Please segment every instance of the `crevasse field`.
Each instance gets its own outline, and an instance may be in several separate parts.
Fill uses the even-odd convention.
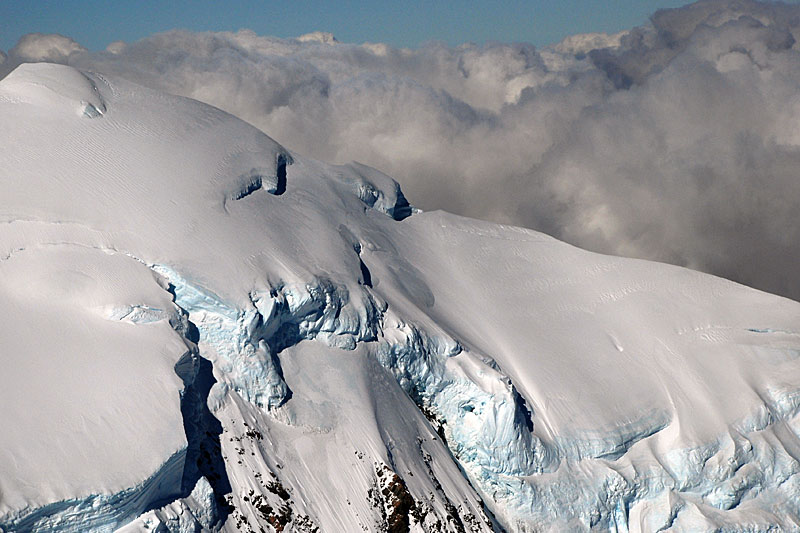
[[[0,530],[6,531],[658,531],[786,531],[800,529],[800,304],[689,269],[586,252],[533,231],[412,208],[393,179],[357,162],[337,167],[295,154],[252,126],[207,104],[154,91],[117,78],[58,64],[23,64],[0,82],[0,371]]]

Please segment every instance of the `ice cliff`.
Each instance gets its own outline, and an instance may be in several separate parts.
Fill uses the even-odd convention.
[[[0,84],[0,281],[3,429],[0,439],[0,529],[4,531],[522,531],[791,530],[800,522],[800,420],[800,304],[678,267],[587,253],[533,231],[413,209],[394,180],[359,163],[332,166],[297,155],[238,119],[198,102],[154,92],[122,80],[54,64],[21,65]]]

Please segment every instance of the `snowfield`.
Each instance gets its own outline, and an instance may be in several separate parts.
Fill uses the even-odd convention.
[[[800,304],[688,269],[586,252],[534,231],[411,208],[394,180],[359,163],[331,166],[291,152],[243,121],[199,102],[156,92],[119,79],[44,63],[22,65],[0,82],[0,401],[0,531],[631,531],[759,531],[800,529]]]

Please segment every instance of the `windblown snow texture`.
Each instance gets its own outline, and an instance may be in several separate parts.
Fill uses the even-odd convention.
[[[800,445],[800,304],[684,268],[588,253],[534,231],[413,209],[393,179],[359,163],[331,166],[289,151],[255,128],[206,104],[153,91],[112,76],[43,63],[22,65],[0,82],[0,263],[3,431],[0,435],[0,527],[5,531],[499,531],[578,530],[625,531],[792,528],[800,518],[797,450]]]

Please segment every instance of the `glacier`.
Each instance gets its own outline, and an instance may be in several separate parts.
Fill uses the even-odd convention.
[[[392,178],[358,163],[329,165],[292,152],[250,125],[207,105],[143,88],[122,79],[52,64],[23,64],[0,82],[0,131],[0,305],[7,320],[0,326],[4,369],[0,380],[5,432],[0,438],[0,531],[657,531],[763,531],[795,529],[800,521],[800,363],[800,304],[680,267],[590,253],[530,230],[415,209]]]
[[[507,377],[499,373],[492,362],[467,356],[454,340],[444,337],[430,337],[416,327],[393,319],[393,327],[383,331],[385,304],[380,308],[366,290],[360,303],[349,300],[347,291],[326,279],[300,287],[280,287],[265,295],[253,295],[254,310],[241,311],[228,307],[213,296],[193,286],[171,269],[158,265],[152,268],[167,279],[174,288],[176,304],[182,308],[199,330],[199,342],[203,353],[214,353],[212,361],[226,387],[217,389],[215,395],[221,399],[229,388],[246,400],[263,409],[277,408],[292,396],[282,376],[277,354],[281,349],[304,340],[315,339],[336,348],[353,350],[359,342],[375,341],[374,356],[395,378],[412,399],[430,413],[445,435],[451,451],[470,475],[470,479],[483,492],[504,500],[515,498],[515,493],[524,486],[512,480],[516,477],[541,472],[548,453],[528,430],[530,422],[519,397]],[[456,364],[446,364],[453,357]]]

